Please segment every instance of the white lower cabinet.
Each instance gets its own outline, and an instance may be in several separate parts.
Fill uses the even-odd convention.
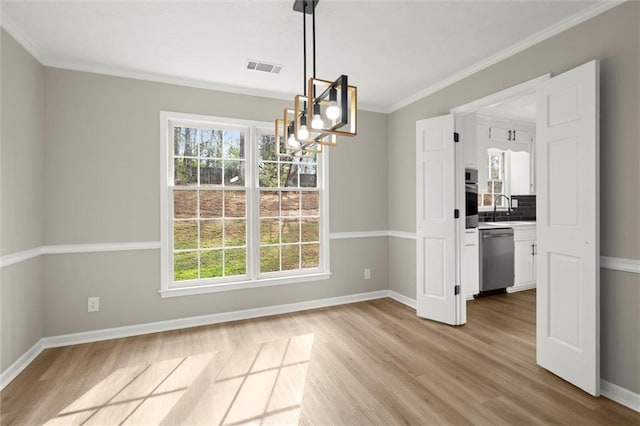
[[[536,280],[536,259],[537,253],[536,236],[536,232],[535,228],[530,228],[522,229],[514,228],[514,258],[515,266],[514,270],[515,278],[514,286],[512,290],[516,291],[520,289],[531,288],[535,288]]]
[[[478,229],[467,229],[465,233],[465,237],[463,253],[463,261],[461,275],[463,293],[467,298],[471,298],[475,294],[479,293],[479,258],[478,235]]]

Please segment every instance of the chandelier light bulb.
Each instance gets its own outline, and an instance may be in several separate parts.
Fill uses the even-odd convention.
[[[331,120],[337,120],[340,116],[340,109],[337,103],[337,90],[332,86],[329,93],[329,105],[326,110],[325,115]]]
[[[291,148],[298,148],[300,145],[299,141],[294,137],[293,133],[291,133],[287,141],[287,145]]]
[[[324,123],[320,114],[314,114],[313,119],[312,117],[311,127],[314,129],[321,129],[324,127]]]
[[[331,101],[329,105],[326,110],[326,116],[331,120],[335,120],[339,118],[340,116],[340,109],[336,101]]]
[[[298,139],[303,140],[304,140],[308,139],[309,135],[309,133],[306,125],[302,124],[298,130]]]
[[[313,115],[312,119],[311,126],[314,129],[321,129],[324,127],[324,123],[322,119],[321,112],[320,104],[316,102],[313,106]]]

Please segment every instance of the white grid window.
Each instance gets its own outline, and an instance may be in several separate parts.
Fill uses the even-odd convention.
[[[328,277],[328,238],[324,200],[327,194],[322,172],[323,156],[318,154],[306,159],[284,159],[275,156],[273,126],[263,123],[172,113],[162,113],[162,239],[162,293],[166,296],[295,282]]]
[[[488,176],[487,185],[487,192],[478,194],[478,206],[481,208],[493,208],[495,202],[497,207],[507,207],[506,198],[501,197],[496,200],[497,195],[506,195],[506,184],[505,180],[506,172],[506,165],[505,152],[496,150],[488,150],[487,157]]]

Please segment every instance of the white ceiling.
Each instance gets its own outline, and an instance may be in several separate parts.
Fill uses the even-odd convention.
[[[32,52],[44,65],[214,88],[236,92],[289,98],[302,91],[302,14],[292,11],[293,0],[161,1],[56,1],[4,0],[2,25]],[[357,86],[360,105],[366,110],[391,111],[470,72],[479,69],[606,9],[611,2],[555,1],[351,1],[321,0],[316,9],[317,35],[317,76],[333,80],[343,73],[348,75],[350,83]],[[246,70],[246,61],[251,58],[284,65],[280,75]]]

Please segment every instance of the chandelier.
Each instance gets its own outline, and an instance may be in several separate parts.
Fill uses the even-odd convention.
[[[292,10],[303,13],[303,95],[296,95],[294,99],[294,108],[284,108],[283,117],[275,120],[275,148],[277,156],[291,158],[309,158],[311,153],[317,153],[322,152],[322,146],[335,146],[337,142],[337,136],[355,136],[357,131],[357,87],[348,85],[348,75],[341,75],[333,81],[316,78],[315,25],[315,8],[320,0],[295,0]],[[313,75],[307,81],[307,15],[311,15],[312,23]]]

